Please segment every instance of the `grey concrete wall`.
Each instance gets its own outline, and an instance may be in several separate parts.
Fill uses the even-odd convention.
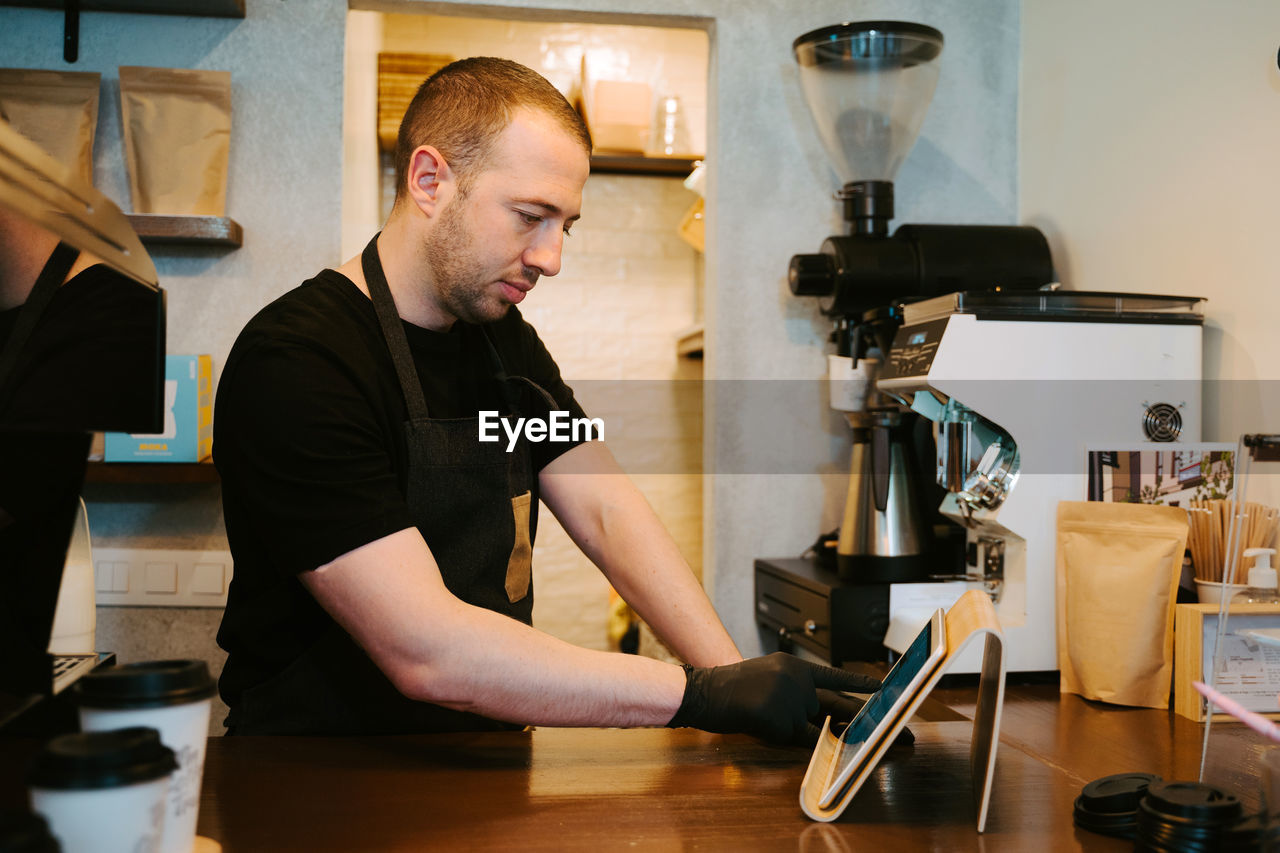
[[[118,66],[131,65],[228,70],[232,71],[232,132],[226,212],[244,228],[244,245],[238,249],[151,248],[168,301],[168,353],[180,354],[212,353],[217,374],[236,334],[254,312],[319,267],[336,262],[340,224],[343,29],[346,6],[341,0],[313,0],[305,3],[250,3],[248,17],[242,20],[86,12],[82,16],[79,60],[72,66],[62,61],[62,13],[54,11],[4,8],[0,13],[0,63],[6,66],[101,72],[103,79],[94,162],[96,186],[127,212],[131,210],[120,126]],[[226,548],[215,489],[172,491],[165,487],[91,488],[90,517],[96,543],[115,547]]]

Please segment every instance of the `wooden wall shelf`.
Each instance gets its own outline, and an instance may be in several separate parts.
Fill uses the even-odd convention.
[[[697,359],[703,359],[704,339],[704,328],[700,323],[681,333],[677,338],[677,355],[684,358]]]
[[[80,0],[80,12],[115,12],[182,15],[187,16],[237,18],[245,18],[245,0]],[[62,12],[66,0],[0,0],[0,5],[54,9]]]
[[[75,63],[79,57],[80,12],[117,12],[245,19],[245,0],[73,0],[0,0],[0,6],[16,6],[42,8],[63,12],[63,60],[68,63]]]
[[[701,158],[649,157],[640,155],[610,154],[596,154],[591,157],[591,173],[624,174],[686,178],[694,170],[694,164]]]
[[[144,245],[200,245],[239,248],[243,241],[243,230],[236,221],[227,217],[201,216],[174,216],[147,214],[128,214],[127,218]]]
[[[220,482],[215,466],[210,461],[195,463],[110,463],[91,460],[86,468],[85,483],[162,485],[185,484],[212,484]]]

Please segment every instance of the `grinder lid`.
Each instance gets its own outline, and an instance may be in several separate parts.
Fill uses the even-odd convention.
[[[797,37],[793,42],[793,50],[801,64],[841,63],[853,60],[874,60],[905,63],[926,62],[938,57],[943,45],[943,34],[935,28],[911,22],[876,20],[878,21],[845,22],[816,29]],[[801,47],[812,48],[812,51],[800,51]]]

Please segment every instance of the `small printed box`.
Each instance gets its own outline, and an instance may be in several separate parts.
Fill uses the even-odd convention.
[[[104,461],[109,462],[199,462],[211,455],[212,437],[212,360],[210,355],[167,355],[166,359],[164,413],[164,431],[156,434],[138,434],[111,432],[105,434]]]

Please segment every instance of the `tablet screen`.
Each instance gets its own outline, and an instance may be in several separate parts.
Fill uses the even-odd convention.
[[[852,778],[856,768],[875,745],[868,742],[882,726],[890,727],[893,721],[889,719],[905,695],[928,677],[929,671],[943,658],[944,650],[933,634],[941,628],[941,610],[924,627],[887,675],[878,691],[872,695],[841,736],[840,751],[832,764],[832,773],[819,805],[829,808],[853,782]]]
[[[856,746],[866,741],[873,733],[928,662],[931,656],[933,624],[931,620],[924,628],[892,668],[884,680],[880,690],[873,694],[846,729],[840,739],[848,746]]]

